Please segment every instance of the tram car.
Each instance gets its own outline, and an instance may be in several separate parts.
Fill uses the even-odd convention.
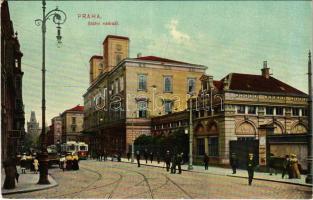
[[[61,145],[61,148],[62,152],[66,153],[77,154],[80,160],[81,159],[87,159],[88,155],[88,145],[86,143],[82,142],[68,141],[68,142]]]

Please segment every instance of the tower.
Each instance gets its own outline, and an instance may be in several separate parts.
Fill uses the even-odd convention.
[[[31,111],[31,115],[30,120],[31,121],[27,122],[27,133],[30,134],[34,135],[38,135],[40,134],[39,123],[36,119],[35,112],[33,111]]]
[[[90,65],[90,76],[89,81],[90,79],[89,83],[92,84],[94,80],[96,80],[97,77],[102,73],[103,73],[103,57],[101,56],[95,55],[91,57],[89,61]]]
[[[112,35],[108,35],[105,39],[103,43],[103,56],[104,68],[104,72],[108,72],[112,70],[118,63],[129,56],[129,38],[127,37]]]

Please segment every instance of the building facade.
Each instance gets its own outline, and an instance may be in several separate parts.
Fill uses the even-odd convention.
[[[68,141],[78,141],[82,130],[83,130],[83,123],[84,115],[83,110],[84,112],[84,106],[83,106],[78,105],[74,107],[63,112],[60,116],[60,117],[62,121],[62,135],[61,139],[62,143],[66,143]]]
[[[61,142],[62,138],[62,118],[59,116],[55,116],[57,117],[52,118],[51,123],[51,130],[53,134],[53,144],[57,144],[57,141]]]
[[[257,149],[260,164],[265,164],[269,154],[282,157],[291,153],[296,154],[302,166],[306,168],[307,150],[307,145],[306,136],[308,128],[308,95],[291,86],[276,79],[270,75],[266,60],[263,67],[261,75],[231,73],[219,81],[215,81],[212,76],[205,75],[201,77],[202,88],[197,98],[193,100],[194,152],[196,156],[201,157],[206,153],[210,156],[211,163],[228,164],[230,152],[235,152],[240,148],[245,148],[235,143],[248,144],[256,143]],[[273,127],[273,130],[268,132],[264,135],[262,131],[265,126]],[[246,151],[253,151],[253,145],[250,149],[246,149]]]
[[[14,33],[13,23],[11,20],[7,1],[3,1],[1,4],[1,142],[2,140],[1,151],[2,159],[6,159],[9,155],[13,155],[21,151],[25,135],[25,129],[24,127],[25,123],[24,108],[22,94],[22,84],[23,72],[21,68],[21,59],[23,55],[20,49],[20,44],[17,36],[17,32]]]
[[[205,66],[198,65],[152,56],[142,56],[138,54],[137,58],[129,58],[129,38],[125,37],[108,35],[103,42],[103,56],[92,56],[90,60],[90,85],[83,97],[84,97],[84,132],[90,136],[91,148],[97,151],[115,152],[120,151],[124,153],[128,151],[133,141],[141,134],[151,134],[151,117],[182,111],[186,109],[186,100],[189,90],[195,91],[200,89],[200,82],[195,81],[200,78],[206,69]]]

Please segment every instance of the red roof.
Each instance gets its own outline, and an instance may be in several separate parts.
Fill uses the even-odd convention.
[[[306,94],[299,90],[276,79],[272,77],[266,78],[261,75],[243,74],[235,73],[234,73],[227,75],[230,77],[230,81],[231,81],[229,89],[232,90],[250,91],[259,92],[281,93],[285,94],[289,94],[306,95]],[[223,82],[224,78],[220,81]]]
[[[107,35],[103,42],[104,44],[106,40],[110,38],[120,39],[129,40],[129,38],[124,36],[112,35]]]
[[[102,59],[103,57],[104,56],[97,55],[93,55],[90,59],[89,61],[93,59]]]
[[[164,58],[153,56],[146,56],[144,57],[135,58],[135,59],[140,60],[152,61],[163,62],[171,63],[184,64],[191,64],[189,63],[178,61],[173,60],[165,58]]]
[[[78,105],[74,107],[65,111],[66,112],[71,111],[75,111],[82,112],[84,110],[84,106],[83,106]]]

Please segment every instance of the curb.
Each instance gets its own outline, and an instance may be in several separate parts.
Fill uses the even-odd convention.
[[[37,191],[49,189],[55,187],[57,187],[59,185],[52,176],[50,173],[48,177],[50,181],[50,184],[49,184],[44,187],[37,188],[27,189],[22,189],[14,191],[9,191],[3,192],[3,189],[1,189],[2,191],[2,195],[6,195],[15,194],[25,193]],[[52,182],[54,183],[51,183]]]
[[[209,174],[221,176],[225,176],[239,178],[243,178],[247,179],[249,177],[235,175],[227,174],[220,174],[208,172],[195,171],[185,170],[187,169],[182,169],[182,171],[189,172],[198,173]],[[262,178],[254,178],[252,179],[259,180],[273,182],[289,184],[302,186],[311,187],[313,186],[309,184],[296,183],[280,181],[281,180],[274,180]],[[164,167],[152,165],[146,164],[141,164],[140,162],[140,165],[153,167],[164,168]],[[132,164],[138,164],[134,162],[135,163],[122,161],[120,162]]]

